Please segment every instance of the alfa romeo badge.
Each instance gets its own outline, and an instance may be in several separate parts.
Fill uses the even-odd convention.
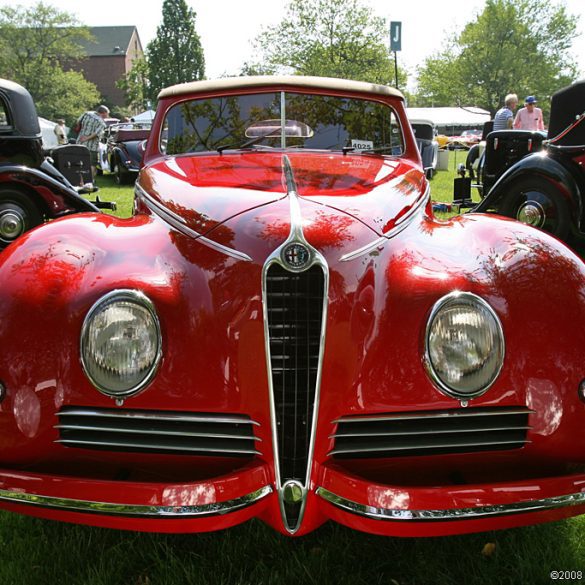
[[[284,247],[282,254],[282,259],[286,265],[293,269],[299,270],[306,266],[310,260],[310,253],[308,248],[303,243],[293,242]]]

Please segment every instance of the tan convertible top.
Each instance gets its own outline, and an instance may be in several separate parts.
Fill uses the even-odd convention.
[[[401,92],[391,87],[358,81],[353,81],[335,78],[307,76],[244,76],[238,77],[199,81],[175,85],[164,89],[158,95],[159,99],[187,94],[242,89],[242,90],[273,85],[281,85],[293,86],[306,89],[327,89],[339,91],[346,91],[397,97],[404,99]]]

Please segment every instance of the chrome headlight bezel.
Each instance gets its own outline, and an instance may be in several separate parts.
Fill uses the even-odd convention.
[[[500,320],[497,314],[490,304],[478,295],[468,292],[461,292],[457,291],[445,295],[434,304],[426,324],[424,343],[424,357],[423,361],[428,375],[439,391],[448,396],[464,402],[481,396],[487,392],[492,385],[496,382],[503,367],[506,349],[503,328]],[[487,384],[467,393],[451,387],[444,381],[436,370],[430,355],[430,338],[433,325],[440,314],[444,309],[461,302],[476,306],[485,311],[492,320],[499,339],[499,361]]]
[[[141,291],[132,289],[116,289],[100,297],[92,306],[85,317],[81,330],[80,341],[80,359],[83,370],[87,378],[96,389],[105,395],[112,398],[125,398],[139,392],[148,386],[152,381],[157,372],[162,356],[162,337],[159,319],[153,302]],[[152,363],[144,376],[138,383],[123,391],[115,391],[98,381],[91,373],[87,360],[86,351],[89,329],[96,315],[111,305],[119,301],[133,303],[146,310],[152,320],[155,330],[157,349]]]

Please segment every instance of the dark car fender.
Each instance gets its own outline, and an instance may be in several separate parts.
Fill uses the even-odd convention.
[[[509,185],[521,178],[528,176],[533,177],[538,176],[545,180],[551,180],[559,185],[559,192],[566,200],[573,219],[578,221],[574,223],[581,224],[583,208],[583,187],[569,167],[550,156],[544,156],[540,153],[535,153],[524,158],[508,169],[498,180],[486,196],[473,211],[484,212],[493,208],[499,210],[500,205],[507,192]]]
[[[129,142],[131,143],[125,143],[124,147],[117,146],[113,148],[110,154],[110,162],[118,160],[120,165],[127,171],[137,171],[141,164],[141,156],[138,152],[138,146],[139,142],[135,143]]]
[[[126,154],[119,146],[115,146],[109,154],[110,166],[117,160],[121,166],[125,169],[127,169],[126,161],[128,158]]]
[[[92,211],[99,211],[96,206],[78,194],[75,190],[41,170],[19,165],[0,165],[0,188],[7,187],[19,190],[31,196],[34,202],[42,207],[44,214],[51,218],[56,218],[71,212]]]

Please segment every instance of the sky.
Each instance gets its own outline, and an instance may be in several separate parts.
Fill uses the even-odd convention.
[[[286,0],[187,0],[188,5],[197,13],[196,28],[204,48],[206,64],[206,78],[212,78],[227,74],[237,74],[245,61],[254,61],[254,53],[251,41],[261,32],[262,28],[279,22],[285,14]],[[473,19],[485,4],[485,0],[363,0],[373,9],[374,13],[391,21],[402,21],[402,51],[398,52],[398,63],[414,77],[417,65],[422,64],[424,58],[440,50],[443,42]],[[162,22],[162,0],[98,0],[94,2],[81,2],[77,0],[44,0],[45,3],[75,15],[84,25],[92,26],[136,25],[144,49],[155,35],[157,26]],[[574,44],[573,51],[581,72],[579,77],[585,77],[585,0],[550,0],[557,4],[563,1],[569,13],[579,17],[578,30],[580,34]],[[29,7],[37,4],[38,0],[0,0],[0,6],[13,6],[17,4]]]

